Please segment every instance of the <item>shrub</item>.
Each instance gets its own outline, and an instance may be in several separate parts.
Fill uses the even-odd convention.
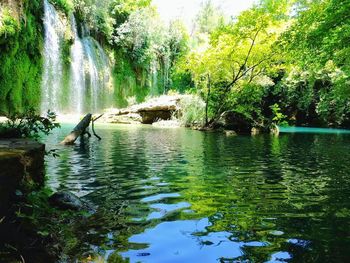
[[[205,122],[205,102],[198,96],[192,95],[188,95],[181,98],[180,105],[181,111],[180,109],[179,116],[178,116],[181,124],[187,127],[190,126],[204,126]]]
[[[271,106],[270,107],[272,111],[273,117],[272,119],[273,123],[278,124],[276,125],[287,126],[288,124],[288,122],[286,120],[287,116],[282,113],[281,110],[280,106],[276,103]]]
[[[60,10],[64,12],[64,13],[68,15],[72,10],[73,10],[74,6],[71,0],[51,0],[50,2],[56,7]]]
[[[2,11],[0,8],[0,38],[4,38],[5,39],[8,37],[15,35],[18,31],[20,27],[18,22],[13,16],[8,8],[4,8]],[[0,7],[1,9],[1,5]]]
[[[27,112],[23,114],[15,114],[8,116],[8,120],[4,123],[0,123],[0,138],[32,138],[37,139],[43,134],[48,135],[51,130],[60,126],[59,124],[55,122],[56,118],[56,114],[48,110],[46,117],[42,117],[36,114],[34,110],[32,109]]]

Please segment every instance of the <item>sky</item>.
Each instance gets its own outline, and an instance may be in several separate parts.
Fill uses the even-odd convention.
[[[167,22],[174,19],[179,18],[185,22],[188,27],[190,27],[192,21],[198,12],[200,8],[201,3],[204,0],[152,0],[153,4],[158,7],[158,11],[162,19]],[[227,16],[237,16],[240,12],[245,10],[251,7],[256,0],[211,0],[213,4],[217,6],[221,6],[222,9]]]

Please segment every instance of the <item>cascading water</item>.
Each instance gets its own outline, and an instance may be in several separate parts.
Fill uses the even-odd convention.
[[[71,54],[71,74],[70,87],[72,96],[70,98],[70,107],[73,111],[75,109],[78,114],[82,113],[83,109],[84,98],[85,88],[85,83],[84,60],[84,51],[82,42],[78,35],[75,17],[71,14],[71,26],[73,34],[74,39],[74,43],[71,47],[70,56]]]
[[[154,59],[151,63],[150,68],[151,74],[150,91],[151,95],[158,95],[158,80],[157,61],[155,60]]]
[[[100,65],[100,78],[102,87],[107,87],[102,89],[101,88],[102,92],[103,99],[106,104],[105,106],[113,105],[113,91],[111,81],[111,72],[109,64],[109,59],[100,44],[96,41],[95,42],[95,43],[99,53],[98,57],[100,62],[97,64]]]
[[[91,100],[90,102],[93,110],[96,110],[97,106],[98,95],[99,81],[98,77],[99,79],[98,71],[96,65],[96,58],[94,50],[92,44],[92,42],[88,36],[83,39],[83,43],[87,61],[88,63],[88,75],[89,85]]]
[[[100,44],[90,36],[88,30],[83,27],[82,36],[79,36],[75,19],[72,13],[70,20],[70,28],[73,41],[70,51],[70,58],[66,61],[70,61],[70,66],[68,72],[65,68],[62,59],[62,46],[65,36],[64,32],[67,23],[62,23],[60,17],[53,6],[46,0],[44,0],[44,21],[45,33],[44,56],[44,69],[42,83],[42,99],[41,112],[44,113],[49,109],[59,113],[83,113],[90,112],[94,113],[106,107],[112,106],[112,89],[109,60]]]
[[[87,82],[86,84],[90,91],[91,98],[90,102],[92,110],[97,110],[99,105],[101,101],[104,102],[104,106],[110,105],[109,97],[111,98],[109,90],[110,75],[109,60],[100,44],[96,40],[90,36],[87,28],[83,26],[82,30],[83,36],[83,43],[85,54],[85,58],[87,62],[86,80]]]
[[[60,50],[62,34],[60,30],[62,26],[61,22],[57,13],[53,6],[49,4],[47,0],[44,0],[44,28],[45,32],[44,51],[44,69],[42,83],[42,97],[41,112],[44,113],[49,109],[58,112],[59,110],[59,102],[60,90],[62,82],[61,75],[62,77],[62,64],[60,56]]]

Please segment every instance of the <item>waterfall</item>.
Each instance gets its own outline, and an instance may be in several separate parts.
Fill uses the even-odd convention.
[[[108,106],[108,99],[111,98],[108,88],[110,79],[110,71],[108,58],[100,45],[96,40],[91,37],[87,35],[83,39],[83,43],[87,64],[86,76],[87,84],[90,90],[90,98],[91,110],[96,111],[99,106],[105,107]]]
[[[105,52],[99,43],[92,37],[91,37],[87,28],[83,27],[81,36],[78,34],[76,21],[73,14],[70,15],[70,22],[63,23],[60,17],[53,6],[46,0],[44,0],[44,26],[45,30],[44,47],[44,68],[42,82],[42,95],[41,112],[44,113],[49,109],[59,113],[76,113],[80,114],[88,112],[96,113],[106,107],[111,107],[113,104],[113,93],[110,69],[109,60]],[[63,67],[62,54],[63,43],[65,35],[66,25],[69,23],[73,42],[70,48],[68,63],[68,67]]]
[[[153,95],[158,95],[158,77],[157,62],[158,61],[154,60],[152,61],[151,62],[150,69],[151,75],[150,90],[150,94]]]
[[[100,44],[96,41],[95,40],[96,48],[97,46],[99,56],[98,57],[100,62],[98,63],[100,70],[101,75],[100,77],[101,81],[102,93],[103,100],[105,103],[104,107],[113,105],[113,94],[114,90],[110,87],[112,86],[111,79],[111,71],[109,63],[109,59]]]
[[[70,101],[70,106],[71,110],[79,114],[83,113],[83,109],[85,88],[85,83],[84,60],[84,54],[83,45],[81,40],[78,35],[76,23],[74,15],[71,15],[71,26],[73,34],[74,39],[74,43],[71,47],[70,53],[71,59],[71,73],[70,88],[71,92]]]
[[[62,32],[59,30],[63,27],[56,11],[53,6],[49,4],[47,0],[44,0],[44,30],[45,34],[44,43],[44,63],[43,68],[42,91],[42,95],[41,112],[44,113],[49,109],[59,113],[59,104],[58,104],[60,93],[60,89],[62,85],[62,64],[60,56],[60,52],[61,40]]]
[[[83,38],[83,43],[85,51],[87,61],[88,69],[87,73],[88,75],[87,79],[89,80],[90,97],[91,98],[90,102],[92,110],[96,111],[97,107],[98,94],[99,84],[99,77],[96,65],[96,58],[94,50],[91,39],[88,37]]]

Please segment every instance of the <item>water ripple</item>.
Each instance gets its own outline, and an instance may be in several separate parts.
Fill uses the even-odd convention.
[[[60,158],[47,158],[48,184],[54,189],[68,189],[100,208],[94,220],[94,230],[81,239],[90,244],[92,251],[81,250],[81,254],[92,254],[105,260],[121,255],[133,262],[284,262],[292,259],[296,262],[314,262],[315,258],[322,258],[326,262],[346,262],[350,243],[349,235],[350,201],[349,197],[350,183],[348,168],[350,157],[350,135],[283,134],[279,137],[267,136],[240,136],[228,138],[218,133],[205,133],[183,129],[164,130],[146,126],[102,126],[97,126],[97,131],[103,139],[99,141],[92,138],[84,143],[69,147],[56,145],[72,127],[66,126],[48,138],[48,148],[58,148]]]

